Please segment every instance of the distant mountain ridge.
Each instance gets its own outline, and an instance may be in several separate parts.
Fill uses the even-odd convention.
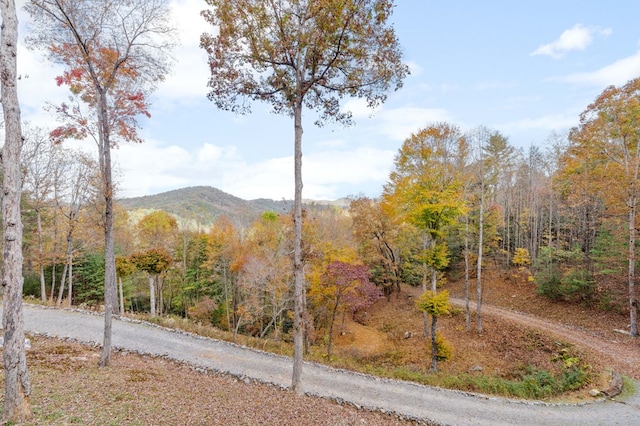
[[[293,204],[293,200],[283,200],[279,201],[263,198],[252,200],[245,200],[210,186],[198,186],[184,188],[146,196],[119,199],[118,203],[129,211],[146,210],[163,210],[184,220],[195,222],[201,225],[210,225],[221,216],[227,216],[235,225],[246,226],[259,217],[264,211],[271,211],[281,214],[285,214],[291,211]],[[336,201],[320,201],[306,200],[305,204],[318,206],[335,205],[339,207],[344,207],[348,201],[341,199]]]

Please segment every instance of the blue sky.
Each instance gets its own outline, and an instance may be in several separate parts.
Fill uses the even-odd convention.
[[[310,114],[305,115],[303,143],[303,198],[332,199],[353,195],[379,196],[392,168],[394,157],[406,137],[437,121],[454,123],[464,131],[482,125],[502,132],[515,147],[526,149],[532,145],[544,146],[551,132],[564,132],[578,123],[579,115],[607,85],[621,85],[640,75],[640,2],[623,0],[487,1],[456,1],[398,0],[392,19],[411,73],[401,90],[390,94],[387,102],[372,116],[362,101],[350,100],[343,105],[354,113],[356,125],[347,129],[333,124],[317,129]],[[122,146],[114,152],[120,197],[147,195],[189,186],[209,185],[245,199],[266,198],[293,199],[293,124],[290,118],[269,113],[269,104],[254,103],[252,115],[240,116],[218,110],[206,98],[207,66],[205,53],[198,47],[200,33],[211,30],[198,13],[206,6],[204,0],[173,0],[172,5],[174,22],[181,34],[181,46],[173,53],[177,60],[172,73],[155,94],[150,119],[141,120],[143,144]],[[30,77],[21,81],[19,87],[24,119],[44,127],[56,125],[42,108],[45,101],[58,102],[66,98],[66,90],[56,87],[53,77],[61,71],[45,63],[41,54],[19,47],[19,72]]]

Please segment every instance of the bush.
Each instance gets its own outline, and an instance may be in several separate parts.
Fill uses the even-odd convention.
[[[547,276],[543,276],[540,274],[535,277],[536,288],[536,292],[541,295],[545,296],[555,301],[560,301],[562,298],[562,294],[560,290],[561,284],[560,277],[554,274],[551,274]]]
[[[453,349],[451,345],[440,333],[436,333],[436,341],[437,357],[438,361],[445,361],[451,358],[453,354]]]
[[[568,302],[572,302],[590,304],[594,295],[595,287],[595,282],[586,271],[578,271],[574,270],[566,273],[564,276],[552,275],[542,278],[537,275],[535,281],[537,285],[536,291],[540,294],[550,298],[555,301],[563,300]]]
[[[531,260],[529,251],[525,248],[517,248],[512,259],[512,264],[519,267],[529,266],[531,264]]]
[[[74,302],[78,304],[84,303],[90,306],[99,305],[104,302],[104,286],[105,274],[104,255],[97,253],[89,253],[80,258],[78,264],[74,269],[74,279],[73,283],[74,295]]]
[[[541,294],[555,301],[561,300],[588,304],[592,302],[595,290],[595,281],[584,266],[585,257],[583,252],[577,247],[569,251],[545,247],[541,251],[536,263],[535,282],[537,286],[536,291]]]
[[[187,309],[187,315],[190,319],[201,322],[211,324],[213,321],[214,312],[218,309],[218,304],[213,300],[206,295],[201,301],[197,303],[193,306]]]
[[[595,289],[595,282],[585,270],[572,270],[567,273],[565,277],[561,280],[561,293],[564,299],[571,302],[590,303]]]
[[[23,295],[27,296],[31,296],[39,298],[41,297],[40,279],[39,275],[33,272],[25,272],[24,275],[23,291]]]

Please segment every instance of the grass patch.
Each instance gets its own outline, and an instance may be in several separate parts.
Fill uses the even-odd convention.
[[[495,376],[467,374],[444,377],[441,384],[445,387],[455,388],[471,392],[475,392],[527,399],[547,399],[582,387],[589,383],[591,379],[590,374],[576,365],[558,374],[554,374],[548,371],[536,369],[528,365],[518,377],[509,379]]]
[[[622,392],[615,399],[625,399],[630,397],[636,394],[637,389],[636,388],[636,384],[635,380],[627,376],[622,375],[623,385]]]

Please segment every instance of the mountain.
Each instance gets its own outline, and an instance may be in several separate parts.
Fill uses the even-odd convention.
[[[266,199],[245,200],[209,186],[198,186],[174,190],[154,195],[119,199],[118,203],[129,211],[136,212],[151,210],[163,210],[177,217],[182,220],[205,226],[214,223],[219,216],[226,216],[237,226],[246,226],[259,217],[264,211],[271,211],[281,214],[289,213],[293,206],[293,200],[284,200],[278,201]],[[310,208],[326,208],[327,204],[342,207],[346,205],[346,200],[342,199],[335,201],[320,201],[306,200],[304,204]]]

